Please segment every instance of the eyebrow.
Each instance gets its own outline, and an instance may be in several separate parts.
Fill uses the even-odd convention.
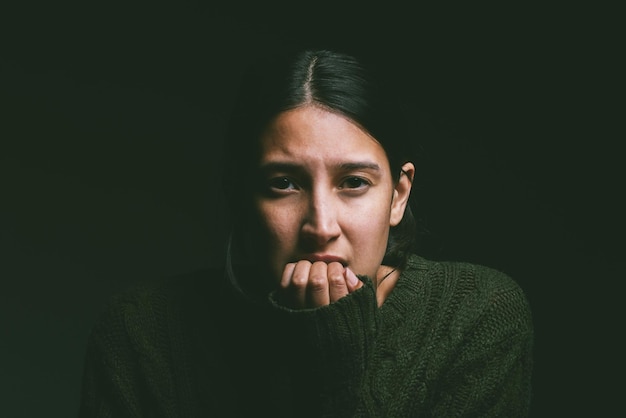
[[[365,161],[358,161],[356,162],[344,162],[336,164],[334,167],[341,171],[346,171],[367,170],[376,172],[380,172],[381,170],[379,165],[373,162]],[[300,171],[304,168],[300,164],[291,162],[274,161],[265,163],[260,166],[260,170],[264,172],[284,171],[289,172]]]
[[[368,170],[375,171],[379,172],[381,170],[379,165],[375,163],[371,162],[350,162],[346,163],[342,163],[337,166],[344,171],[363,170],[362,169]]]

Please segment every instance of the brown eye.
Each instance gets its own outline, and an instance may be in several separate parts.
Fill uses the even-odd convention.
[[[269,181],[269,186],[271,189],[280,190],[287,190],[296,189],[295,185],[289,178],[285,177],[276,177],[278,178],[274,178]]]
[[[360,177],[349,177],[344,180],[342,184],[342,188],[351,189],[357,189],[365,187],[369,185],[370,183],[366,180]]]

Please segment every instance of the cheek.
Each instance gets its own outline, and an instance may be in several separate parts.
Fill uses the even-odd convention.
[[[269,250],[276,250],[280,247],[288,246],[289,242],[294,240],[298,232],[298,218],[293,208],[283,207],[279,205],[264,203],[258,204],[259,212],[259,220],[262,227],[263,234],[272,248]]]
[[[372,278],[376,277],[377,272],[384,258],[387,246],[389,229],[388,222],[384,223],[379,221],[373,223],[373,219],[367,219],[367,222],[353,223],[353,229],[348,233],[353,256],[353,267],[354,271]]]
[[[386,247],[389,230],[389,218],[390,212],[388,207],[379,206],[377,207],[370,207],[361,211],[346,219],[344,231],[350,235],[354,246],[359,247],[371,254],[380,252],[382,247],[383,256]]]

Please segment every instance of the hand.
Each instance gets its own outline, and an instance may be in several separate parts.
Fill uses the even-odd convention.
[[[336,301],[360,288],[363,284],[350,269],[337,262],[328,263],[321,261],[311,262],[307,260],[301,260],[295,263],[289,263],[285,266],[279,288],[279,297],[287,307],[296,309],[309,308],[324,306]]]

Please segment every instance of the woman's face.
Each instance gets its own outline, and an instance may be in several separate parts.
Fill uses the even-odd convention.
[[[302,260],[331,262],[338,261],[351,268],[353,272],[375,278],[385,253],[390,226],[395,225],[401,220],[407,199],[398,199],[398,191],[394,185],[386,153],[378,142],[345,117],[311,106],[307,106],[284,112],[270,123],[261,138],[261,153],[259,169],[261,186],[255,199],[261,225],[262,247],[256,249],[269,263],[270,272],[278,282],[286,264]]]

